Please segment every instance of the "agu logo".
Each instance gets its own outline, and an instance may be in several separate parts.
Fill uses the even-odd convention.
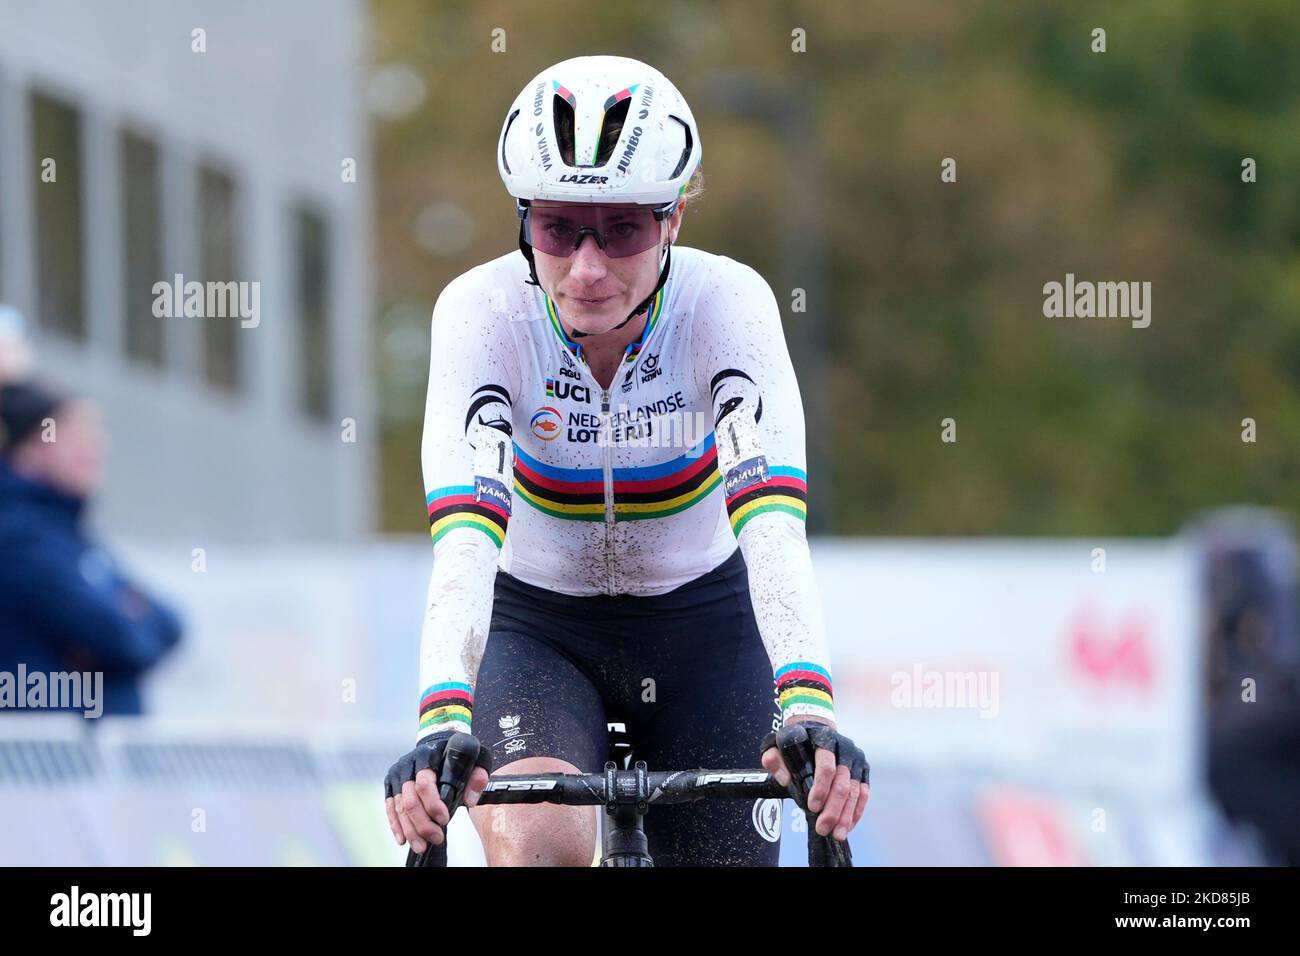
[[[553,407],[545,406],[538,409],[531,418],[530,425],[534,434],[543,441],[551,441],[557,438],[561,434],[562,417],[559,411]]]

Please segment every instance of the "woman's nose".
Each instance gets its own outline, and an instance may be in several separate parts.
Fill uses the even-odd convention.
[[[603,277],[607,270],[607,258],[592,235],[587,234],[580,237],[580,243],[570,259],[570,274],[581,281],[589,283]]]

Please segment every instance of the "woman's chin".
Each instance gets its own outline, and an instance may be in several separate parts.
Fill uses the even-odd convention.
[[[610,331],[625,317],[625,313],[620,314],[616,299],[612,299],[608,302],[597,305],[583,302],[579,300],[572,300],[569,320],[574,328],[587,334],[598,334]]]

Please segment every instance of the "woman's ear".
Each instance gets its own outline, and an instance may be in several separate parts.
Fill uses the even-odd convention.
[[[668,236],[669,244],[675,241],[682,222],[686,202],[683,198],[679,203],[676,209],[672,215],[668,220]]]

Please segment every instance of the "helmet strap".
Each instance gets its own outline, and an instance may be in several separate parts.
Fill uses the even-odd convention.
[[[524,224],[521,217],[519,236],[519,248],[527,260],[530,268],[530,278],[525,281],[529,284],[540,287],[540,283],[537,277],[533,252],[531,245],[525,239],[525,233]]]

